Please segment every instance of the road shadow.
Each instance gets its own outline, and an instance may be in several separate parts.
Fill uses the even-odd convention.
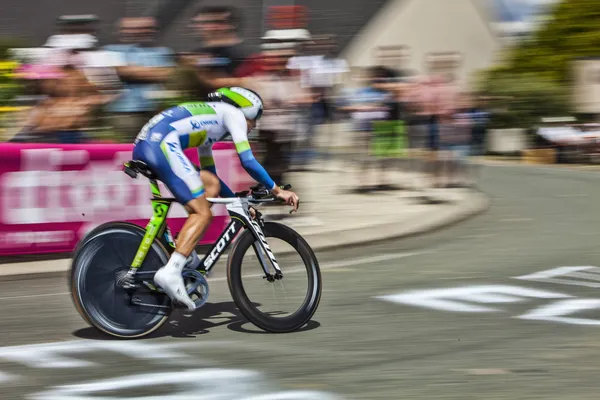
[[[343,194],[375,195],[384,192],[407,191],[411,190],[408,186],[394,185],[387,185],[383,184],[381,185],[365,185],[342,189],[339,191]]]
[[[271,334],[262,330],[245,319],[238,310],[234,302],[209,303],[206,304],[192,315],[186,315],[182,310],[174,310],[169,319],[158,331],[146,336],[141,339],[151,339],[164,337],[183,338],[192,338],[210,333],[213,328],[219,327],[225,325],[229,330],[241,333],[252,334]],[[108,335],[92,327],[75,330],[72,335],[81,339],[98,340],[123,340]],[[311,319],[303,328],[291,333],[309,331],[320,327],[320,323]],[[257,303],[252,303],[256,306],[261,306]]]

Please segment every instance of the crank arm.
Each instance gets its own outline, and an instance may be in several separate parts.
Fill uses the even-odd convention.
[[[170,309],[173,307],[169,306],[157,305],[153,304],[145,303],[138,299],[134,297],[131,299],[131,303],[134,305],[152,308],[165,309]]]

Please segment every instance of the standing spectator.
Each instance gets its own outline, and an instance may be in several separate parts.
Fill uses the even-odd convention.
[[[427,76],[416,77],[406,98],[411,112],[410,139],[412,149],[423,149],[425,152],[423,172],[430,176],[432,185],[435,187],[440,185],[441,174],[442,170],[438,161],[439,139],[439,130],[438,119],[436,113],[439,106],[439,94],[434,83],[433,79]]]
[[[428,154],[425,167],[426,172],[432,177],[432,187],[444,187],[444,164],[442,158],[446,153],[440,152],[441,138],[451,136],[454,110],[454,89],[449,80],[445,77],[434,75],[423,77],[413,91],[413,100],[416,104],[416,111],[414,117],[417,121],[413,129],[419,136],[424,136]]]
[[[450,153],[450,158],[447,163],[448,171],[448,186],[454,186],[459,187],[466,186],[469,178],[468,158],[471,152],[473,121],[471,109],[471,99],[469,94],[464,93],[459,96],[456,111],[453,117],[452,130],[450,133],[451,137],[444,138],[445,147]]]
[[[204,81],[206,86],[214,89],[227,86],[248,86],[240,76],[243,65],[247,58],[242,39],[238,35],[238,28],[241,23],[236,8],[225,6],[208,6],[200,8],[192,20],[192,26],[202,42],[202,46],[194,51],[197,54],[207,57],[213,61],[209,63],[203,62],[204,70],[199,72],[200,78]],[[248,70],[243,75],[248,76]]]
[[[125,142],[133,141],[139,130],[155,113],[160,106],[156,98],[156,92],[162,89],[162,85],[172,73],[174,65],[173,55],[170,49],[154,46],[156,27],[156,21],[152,18],[123,18],[120,22],[120,38],[121,44],[105,46],[105,49],[120,54],[120,65],[116,68],[118,75],[124,86],[124,90],[119,98],[108,107],[108,111],[112,113],[112,124]]]
[[[486,110],[486,103],[484,98],[479,96],[471,109],[471,114],[473,122],[472,135],[472,143],[471,147],[472,151],[472,155],[480,156],[485,154],[485,139],[488,121],[489,121],[489,114]]]
[[[60,16],[57,20],[58,33],[49,37],[43,46],[56,49],[90,49],[96,47],[98,41],[96,35],[96,25],[99,19],[94,15],[66,15]]]
[[[206,68],[211,66],[211,60],[210,56],[191,52],[187,53],[178,53],[176,57],[176,67],[173,73],[169,79],[164,85],[167,90],[175,92],[176,96],[171,99],[171,104],[174,105],[183,101],[196,100],[205,99],[210,92],[214,91],[214,87],[205,80],[201,78],[204,73]]]
[[[438,187],[452,186],[451,182],[455,177],[456,165],[460,152],[453,151],[452,145],[465,145],[469,143],[458,136],[455,123],[455,116],[459,103],[459,99],[457,90],[453,82],[453,78],[451,74],[433,75],[433,88],[435,95],[435,100],[433,112],[433,122],[437,127],[439,137],[438,142],[437,162],[439,170],[439,180],[436,182]]]
[[[390,98],[389,94],[377,88],[377,78],[381,71],[376,67],[370,68],[360,69],[356,71],[354,88],[346,90],[344,94],[344,100],[341,104],[340,110],[349,113],[355,135],[355,151],[352,156],[360,164],[358,192],[371,191],[377,182],[384,183],[385,176],[379,170],[375,170],[375,179],[368,175],[372,170],[373,134],[374,124],[385,119],[389,116],[389,108],[385,105]]]
[[[314,137],[317,126],[333,122],[333,113],[334,109],[333,104],[334,90],[337,85],[341,83],[341,75],[349,71],[346,61],[342,59],[335,57],[337,50],[335,39],[332,35],[331,36],[315,37],[313,41],[315,44],[308,46],[309,54],[303,56],[293,57],[290,59],[287,67],[292,70],[299,70],[302,87],[310,91],[313,101],[309,111],[309,135]],[[329,142],[333,139],[330,135]]]
[[[292,145],[295,136],[297,123],[299,118],[298,105],[305,101],[306,95],[300,85],[299,81],[290,77],[286,66],[289,59],[293,54],[293,49],[285,44],[265,47],[261,61],[262,71],[253,77],[254,85],[262,97],[265,107],[264,114],[259,123],[261,141],[265,144],[266,150],[265,168],[269,168],[277,182],[284,182],[284,175],[290,168]]]

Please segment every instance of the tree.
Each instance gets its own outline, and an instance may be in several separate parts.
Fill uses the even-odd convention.
[[[507,57],[503,65],[485,71],[480,88],[485,94],[504,98],[503,108],[506,112],[496,115],[495,124],[505,126],[511,123],[515,126],[528,127],[538,122],[540,117],[567,114],[570,108],[568,88],[572,81],[571,62],[581,57],[600,57],[600,0],[564,0],[553,8],[550,16],[533,35],[514,48]]]
[[[534,73],[539,74],[561,83],[570,83],[570,62],[577,58],[600,56],[600,6],[600,2],[596,0],[564,0],[553,9],[551,15],[533,35],[516,47],[508,57],[506,65],[493,71],[497,73]]]

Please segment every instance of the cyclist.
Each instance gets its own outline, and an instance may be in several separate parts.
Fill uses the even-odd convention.
[[[212,154],[212,145],[223,138],[227,133],[231,135],[243,167],[254,179],[269,189],[277,197],[297,209],[299,198],[294,192],[283,190],[274,182],[266,171],[255,159],[248,143],[248,134],[255,126],[263,111],[263,103],[261,97],[254,91],[240,87],[220,88],[209,95],[208,102],[184,103],[176,107],[170,108],[153,117],[141,130],[134,142],[133,159],[145,162],[148,166],[166,186],[180,204],[184,206],[189,215],[178,236],[175,250],[167,264],[156,272],[154,280],[172,300],[182,303],[191,311],[195,309],[194,303],[187,294],[181,273],[196,245],[212,219],[211,204],[207,201],[207,197],[233,197],[234,194],[226,184],[218,178]],[[190,147],[198,147],[201,169],[199,174],[182,150]]]

